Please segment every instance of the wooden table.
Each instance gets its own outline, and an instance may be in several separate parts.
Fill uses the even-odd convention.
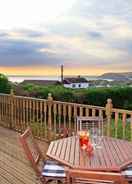
[[[94,150],[94,152],[93,156],[88,156],[87,152],[81,149],[80,147],[79,140],[78,136],[73,136],[71,137],[65,138],[51,142],[49,147],[48,149],[47,156],[73,169],[75,169],[87,171],[109,172],[113,172],[120,173],[123,168],[132,163],[132,143],[131,143],[127,141],[108,137],[104,137],[102,140],[101,144],[101,148]]]

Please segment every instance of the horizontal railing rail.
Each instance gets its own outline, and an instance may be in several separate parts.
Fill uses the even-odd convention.
[[[112,101],[111,99],[108,99],[105,107],[96,106],[73,103],[66,102],[54,101],[50,93],[47,99],[41,99],[28,97],[16,96],[14,94],[8,95],[4,94],[0,94],[0,123],[1,125],[15,130],[19,132],[23,132],[27,126],[31,126],[36,137],[47,140],[47,141],[61,136],[65,133],[72,136],[76,131],[76,120],[78,116],[94,116],[92,117],[98,116],[103,117],[106,121],[105,132],[107,136],[113,136],[119,138],[125,138],[132,141],[132,111],[120,109],[113,108]]]

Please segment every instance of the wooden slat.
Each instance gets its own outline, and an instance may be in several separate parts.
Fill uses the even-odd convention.
[[[80,106],[79,111],[79,116],[83,116],[83,108],[84,107]]]
[[[71,123],[71,119],[72,113],[71,115],[72,111],[72,108],[69,104],[68,109],[68,127],[70,131],[72,126]]]
[[[86,165],[85,160],[85,155],[84,150],[80,149],[79,148],[80,155],[79,153],[80,158],[79,156],[80,163],[79,168],[85,168],[85,163]],[[76,168],[76,164],[74,167]]]
[[[76,141],[76,137],[74,135],[71,139],[71,148],[72,148],[74,149],[71,149],[70,154],[70,156],[69,161],[71,165],[73,165],[75,157],[75,149]]]
[[[56,155],[59,143],[60,142],[56,142],[54,143],[53,141],[52,145],[53,143],[52,152],[51,154]]]
[[[123,129],[123,138],[125,138],[125,134],[126,124],[126,113],[123,113],[122,117]]]
[[[78,136],[76,136],[75,141],[76,139],[75,146],[75,153],[74,158],[75,156],[74,160],[73,165],[77,165],[75,166],[79,167],[80,161],[79,157],[80,159],[80,153],[79,149],[80,151],[79,145],[80,147],[79,140]]]
[[[17,120],[19,128],[19,132],[21,132],[22,128],[21,124],[20,111],[20,99],[18,99],[17,102],[17,118],[18,122]]]
[[[73,110],[74,122],[74,130],[76,133],[77,129],[77,123],[76,125],[77,117],[77,107],[78,106],[74,105]]]
[[[66,106],[67,105],[63,104],[63,119],[64,127],[66,127]]]
[[[56,152],[56,156],[59,157],[60,157],[61,153],[61,151],[64,151],[62,149],[63,145],[63,141],[59,142],[58,141],[58,146]]]
[[[47,127],[48,129],[47,122],[47,104],[48,103],[44,102],[44,133],[45,137],[48,137],[47,132]]]
[[[60,156],[60,157],[63,161],[65,158],[67,145],[67,139],[64,139],[62,146],[62,148]]]
[[[26,127],[26,110],[27,112],[26,107],[26,102],[23,98],[22,104],[23,102],[22,107],[23,105],[22,115],[23,119],[22,117],[23,121],[23,128],[25,131]]]
[[[23,111],[23,99],[19,99],[19,111],[20,109],[19,113],[20,119],[21,128],[21,132],[23,132],[24,128],[23,127],[23,119],[22,115]]]
[[[67,139],[67,146],[66,150],[65,161],[69,162],[70,155],[71,147],[71,137],[65,139]]]
[[[53,124],[54,128],[53,126],[55,134],[56,136],[57,130],[57,125],[56,121],[57,113],[57,108],[56,104],[53,104],[53,117],[54,115],[53,120]]]
[[[44,102],[40,101],[40,124],[43,129],[43,103]],[[41,132],[41,136],[43,136],[42,131]]]
[[[96,110],[94,109],[92,109],[92,116],[96,116]]]
[[[16,126],[17,126],[16,130],[19,131],[19,125],[20,127],[19,122],[19,118],[18,109],[19,111],[18,106],[18,99],[17,101],[15,97],[15,107],[16,111],[15,109],[16,113],[15,111],[16,115]]]
[[[33,100],[32,103],[32,121],[34,124],[35,120],[35,100]]]
[[[90,109],[86,108],[86,116],[89,116],[89,110]]]
[[[115,113],[115,123],[114,121],[115,125],[115,136],[117,139],[118,127],[119,114],[117,110]]]
[[[99,117],[103,117],[103,110],[99,109]]]
[[[14,99],[14,112],[15,110],[14,114],[15,118],[14,116],[15,120],[14,118],[15,123],[15,127],[16,125],[15,130],[19,131],[18,117],[17,111],[18,113],[17,106],[17,101],[15,97]]]
[[[61,104],[58,104],[58,129],[61,130],[61,106],[62,108]]]
[[[37,110],[36,114],[36,118],[37,124],[38,125],[37,128],[37,135],[40,139],[41,135],[40,134],[41,130],[40,117],[40,101],[37,101],[36,110]]]
[[[29,103],[29,122],[33,121],[32,120],[32,100],[30,98]]]

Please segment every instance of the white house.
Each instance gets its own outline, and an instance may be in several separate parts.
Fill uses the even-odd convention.
[[[79,76],[77,77],[71,77],[65,78],[63,79],[63,83],[64,87],[69,88],[79,89],[80,88],[88,88],[89,87],[89,83],[88,82],[85,78]]]

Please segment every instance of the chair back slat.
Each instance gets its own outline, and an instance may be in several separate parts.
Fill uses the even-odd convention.
[[[77,131],[84,130],[88,130],[92,128],[96,128],[94,127],[102,129],[104,124],[103,118],[101,117],[91,117],[93,116],[89,117],[90,116],[85,117],[81,116],[83,117],[77,117]]]
[[[33,158],[36,164],[38,162],[41,156],[39,149],[37,146],[32,134],[31,132],[30,134],[27,138],[27,143],[31,152]]]
[[[80,116],[82,117],[77,117],[77,132],[80,131],[87,131],[91,134],[89,135],[93,135],[97,134],[101,137],[104,136],[105,125],[105,121],[104,121],[103,117],[99,116]]]
[[[24,150],[27,157],[31,163],[33,168],[35,171],[37,175],[41,175],[41,169],[42,169],[39,164],[40,159],[41,160],[44,161],[44,158],[34,138],[31,130],[30,127],[28,127],[25,132],[21,135],[20,136],[20,141],[22,145]]]

